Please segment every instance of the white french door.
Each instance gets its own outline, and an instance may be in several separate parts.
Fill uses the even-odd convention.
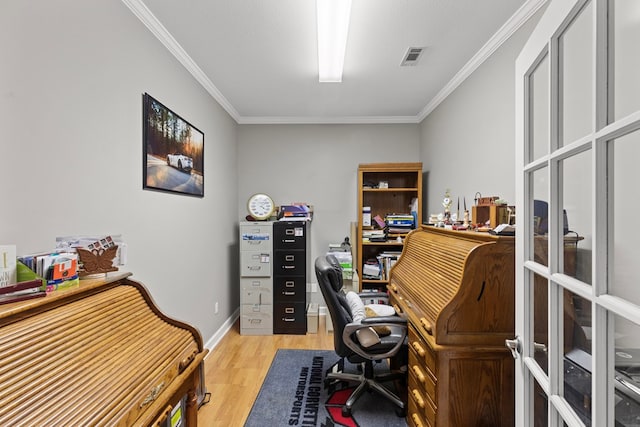
[[[516,62],[516,331],[518,338],[516,365],[516,426],[640,426],[640,189],[640,0],[552,0]]]

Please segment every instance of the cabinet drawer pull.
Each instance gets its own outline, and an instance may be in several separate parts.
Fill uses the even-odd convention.
[[[295,260],[295,256],[293,255],[285,255],[285,261],[293,261]]]
[[[401,308],[396,304],[393,304],[393,307],[395,311],[397,314],[401,314],[402,312]]]
[[[420,383],[424,383],[425,381],[425,377],[418,365],[413,365],[412,368],[416,377]]]
[[[292,296],[296,294],[297,293],[293,292],[283,291],[282,294],[286,296]]]
[[[414,413],[413,413],[411,417],[412,417],[413,422],[416,427],[422,427],[422,422],[421,424],[420,419],[418,415]]]
[[[390,284],[389,287],[389,289],[395,293],[399,292],[398,291],[398,288],[396,284]]]
[[[432,326],[431,324],[426,318],[422,317],[421,319],[420,317],[420,322],[423,327],[428,334],[430,335],[434,334],[432,332]]]
[[[423,409],[425,404],[418,390],[414,389],[412,390],[412,394],[416,403],[419,407]]]
[[[419,343],[414,341],[414,342],[411,343],[412,347],[413,347],[420,357],[424,357],[426,353]]]

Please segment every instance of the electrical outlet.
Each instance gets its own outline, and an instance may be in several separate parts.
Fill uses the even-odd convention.
[[[218,314],[219,310],[219,304],[216,300],[214,307],[214,314]]]

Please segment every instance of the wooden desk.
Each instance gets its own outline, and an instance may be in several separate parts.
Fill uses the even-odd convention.
[[[130,274],[113,274],[101,280],[82,280],[80,287],[56,292],[49,296],[0,306],[0,426],[69,426],[90,425],[141,426],[161,426],[173,407],[186,395],[186,426],[197,426],[197,391],[200,380],[200,365],[206,353],[199,332],[193,327],[162,314],[143,285],[127,278]]]
[[[514,426],[514,360],[503,342],[514,337],[515,270],[514,237],[494,237],[486,233],[455,231],[423,226],[409,234],[399,261],[391,271],[389,286],[391,302],[402,316],[406,316],[409,322],[409,353],[408,410],[407,421],[410,426],[453,427],[494,426]]]

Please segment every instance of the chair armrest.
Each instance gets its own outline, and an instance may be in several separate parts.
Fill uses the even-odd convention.
[[[407,325],[407,319],[399,316],[374,316],[372,317],[367,317],[361,320],[361,324],[371,326],[383,326],[381,325],[388,326]]]
[[[380,360],[394,356],[399,350],[404,343],[407,333],[406,319],[396,316],[388,316],[384,317],[376,317],[366,318],[357,324],[353,322],[346,325],[343,330],[342,339],[346,346],[362,357],[371,360]],[[389,326],[399,328],[402,334],[397,343],[390,350],[385,353],[371,353],[367,352],[365,347],[361,346],[358,342],[354,341],[353,336],[357,330],[373,327],[371,326]],[[394,321],[384,322],[377,321],[365,322],[369,319],[391,319]]]

